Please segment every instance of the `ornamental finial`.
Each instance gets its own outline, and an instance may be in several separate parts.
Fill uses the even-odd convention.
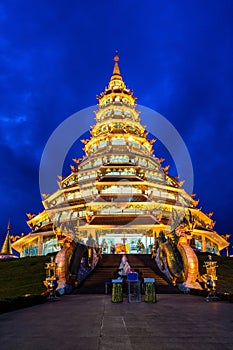
[[[114,61],[117,62],[119,61],[119,57],[118,50],[116,50],[114,58]]]
[[[10,218],[8,221],[7,230],[10,231]]]
[[[119,61],[119,55],[117,49],[114,57],[114,63],[115,61],[113,72],[111,79],[111,80],[115,79],[119,79],[122,80],[122,79],[118,63]]]

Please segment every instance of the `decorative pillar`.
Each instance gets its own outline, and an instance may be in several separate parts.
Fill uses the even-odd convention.
[[[38,256],[41,256],[42,254],[43,240],[43,236],[39,235],[41,236],[38,236]]]
[[[21,245],[19,252],[20,256],[21,259],[23,256],[23,249]]]
[[[202,252],[206,252],[206,241],[205,236],[202,236]]]

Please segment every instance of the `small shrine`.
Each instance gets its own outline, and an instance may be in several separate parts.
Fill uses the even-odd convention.
[[[14,255],[12,249],[11,245],[10,228],[10,220],[8,223],[6,236],[1,249],[0,254],[0,259],[18,258],[15,254]]]

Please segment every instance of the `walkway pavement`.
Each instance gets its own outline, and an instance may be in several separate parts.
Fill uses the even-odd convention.
[[[22,349],[27,350],[45,350],[50,349],[67,350],[71,349],[80,350],[132,350],[179,349],[218,350],[233,349],[233,304],[225,302],[216,302],[208,303],[201,297],[189,295],[159,295],[157,304],[142,303],[128,303],[125,298],[123,303],[117,304],[112,303],[110,295],[79,295],[63,296],[59,302],[48,302],[44,304],[0,315],[0,350]]]

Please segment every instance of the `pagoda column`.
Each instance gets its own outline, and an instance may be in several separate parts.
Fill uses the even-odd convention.
[[[40,235],[38,238],[38,256],[41,256],[42,254],[43,239],[43,236]]]
[[[204,234],[202,237],[202,252],[206,252],[206,240]]]

